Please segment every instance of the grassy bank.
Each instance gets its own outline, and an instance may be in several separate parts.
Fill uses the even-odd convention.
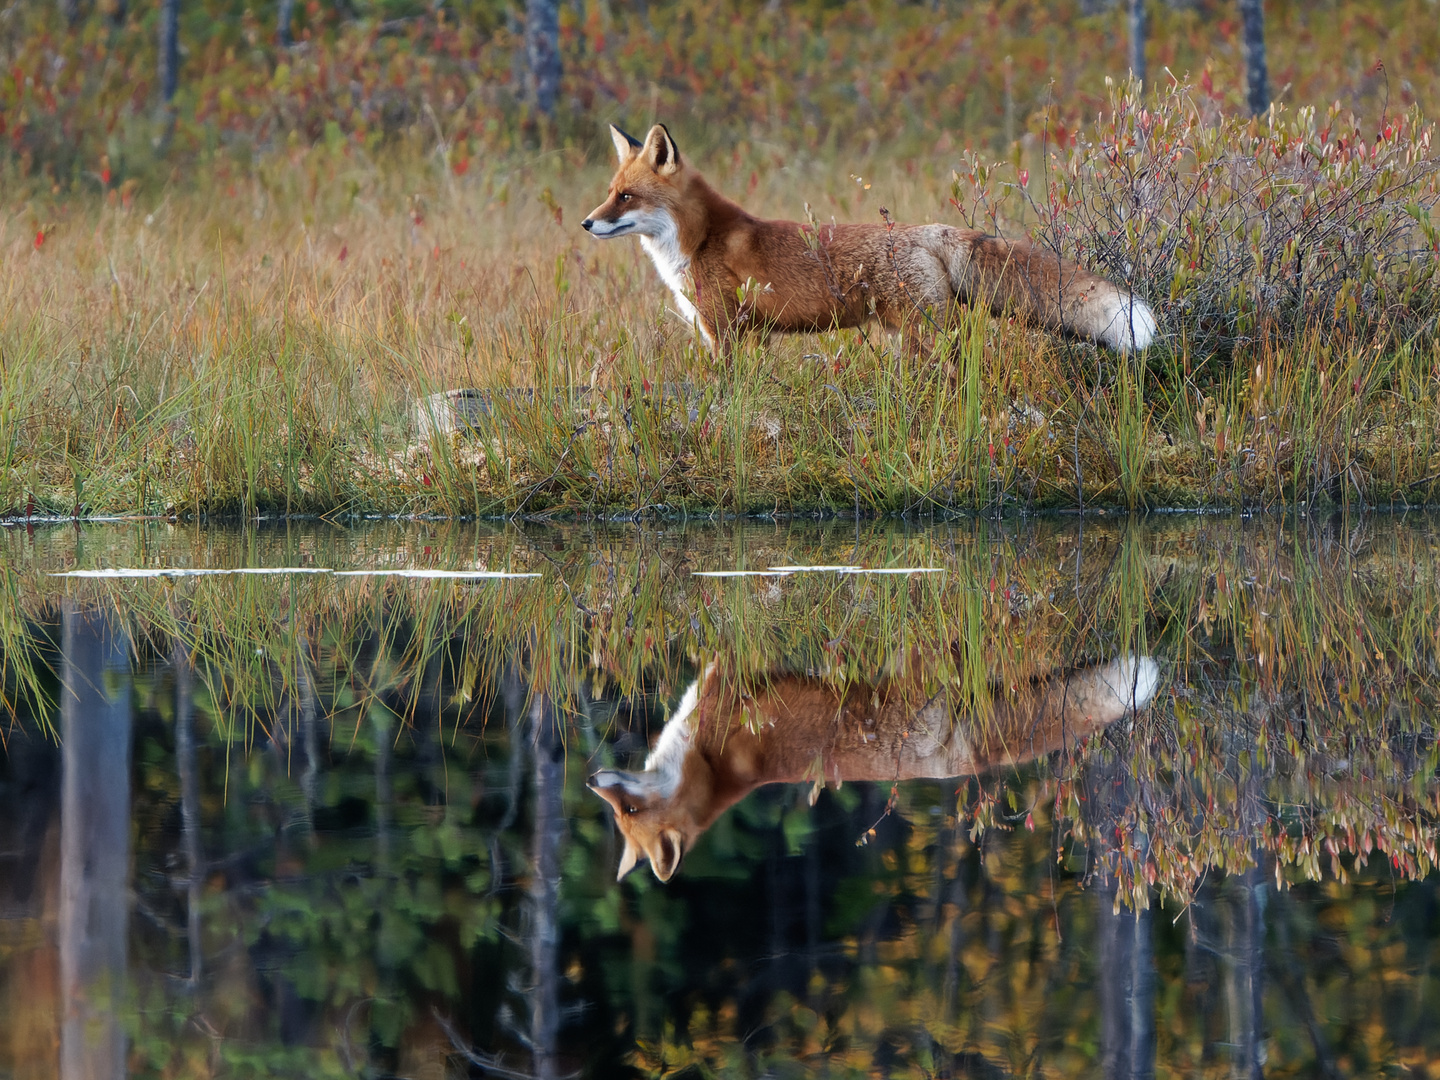
[[[459,176],[434,155],[374,159],[354,147],[303,146],[262,160],[243,177],[205,170],[144,195],[34,195],[0,221],[0,507],[7,515],[422,514],[446,515],[996,511],[1102,505],[1134,508],[1349,503],[1410,506],[1440,499],[1440,347],[1435,336],[1435,166],[1428,127],[1415,111],[1367,145],[1357,119],[1302,110],[1257,123],[1225,116],[1183,88],[1147,98],[1119,88],[1099,125],[1064,153],[993,167],[972,156],[947,169],[944,157],[786,157],[762,170],[737,154],[695,152],[711,180],[764,214],[857,220],[970,221],[1037,236],[1135,286],[1161,309],[1162,343],[1131,361],[977,313],[938,343],[935,363],[918,363],[878,330],[752,340],[724,365],[699,350],[635,244],[593,242],[576,224],[602,196],[610,166],[577,148],[486,158]],[[454,387],[528,387],[533,393],[496,397],[473,432],[426,437],[417,422],[416,401]]]

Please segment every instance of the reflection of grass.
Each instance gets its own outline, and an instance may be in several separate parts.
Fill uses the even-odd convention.
[[[54,646],[38,616],[42,606],[17,570],[4,560],[0,560],[0,712],[13,724],[17,716],[35,716],[46,730],[53,734],[53,726],[50,719],[55,707],[46,677],[44,656]],[[0,742],[4,728],[0,726]]]
[[[94,529],[79,542],[92,559],[172,565],[245,560],[341,566],[413,563],[541,571],[540,580],[477,583],[342,579],[327,575],[67,582],[70,594],[120,606],[141,654],[166,655],[178,634],[194,659],[216,739],[241,746],[286,734],[309,694],[323,716],[361,718],[377,707],[407,723],[437,724],[448,740],[487,715],[506,665],[519,664],[528,686],[574,704],[578,689],[653,704],[674,699],[702,657],[717,656],[742,680],[780,669],[811,672],[837,684],[870,683],[913,663],[976,724],[991,692],[1062,668],[1130,653],[1157,654],[1172,667],[1173,684],[1147,713],[1051,766],[1044,799],[1058,804],[1079,839],[1101,838],[1129,882],[1123,895],[1142,902],[1151,883],[1184,897],[1206,866],[1241,868],[1257,855],[1281,860],[1280,876],[1351,871],[1348,860],[1378,849],[1404,873],[1423,873],[1433,862],[1436,734],[1431,712],[1440,701],[1440,600],[1432,528],[1382,520],[1311,526],[1302,520],[1087,523],[1082,533],[1045,521],[1017,531],[991,525],[913,530],[703,528],[674,533],[383,525],[367,530],[215,534],[142,527],[115,532],[102,556]],[[37,534],[34,557],[8,567],[15,618],[3,623],[8,684],[39,700],[38,665],[53,618],[54,579],[36,579],[36,565],[67,565],[76,541]],[[911,578],[803,573],[784,578],[696,578],[693,569],[812,564],[939,565],[946,573]],[[1098,821],[1078,797],[1083,771],[1116,754],[1137,793],[1117,821]],[[1003,778],[965,786],[962,805],[974,828],[1014,827],[1036,803],[1007,789]]]

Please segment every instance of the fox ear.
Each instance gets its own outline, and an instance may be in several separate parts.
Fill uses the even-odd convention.
[[[679,864],[683,851],[683,835],[676,829],[664,829],[659,833],[649,854],[653,871],[660,882],[665,883],[672,877]]]
[[[642,152],[646,161],[655,172],[662,176],[670,176],[678,172],[680,165],[680,157],[674,142],[664,125],[656,124],[648,133]]]
[[[615,125],[611,124],[609,129],[616,151],[619,164],[624,165],[634,156],[635,152],[643,149],[643,144]]]
[[[622,881],[638,864],[644,856],[640,849],[630,838],[625,837],[625,847],[618,870],[616,881]]]

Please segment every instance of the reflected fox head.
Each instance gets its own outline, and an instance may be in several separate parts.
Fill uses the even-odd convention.
[[[665,883],[672,877],[696,830],[686,828],[687,823],[674,795],[661,792],[655,782],[656,774],[619,770],[600,770],[589,779],[589,786],[610,804],[625,846],[616,879],[621,880],[641,862],[648,859],[657,878]]]
[[[625,845],[617,876],[618,882],[647,858],[661,883],[670,880],[684,855],[718,812],[711,806],[709,769],[701,755],[691,753],[694,734],[693,717],[703,687],[715,672],[713,663],[688,689],[659,738],[642,771],[603,769],[589,777],[588,786],[608,802]]]
[[[599,239],[630,235],[643,236],[662,243],[677,243],[685,170],[674,142],[664,125],[656,124],[642,143],[612,124],[610,130],[618,158],[617,170],[611,181],[607,199],[582,222],[582,227]]]

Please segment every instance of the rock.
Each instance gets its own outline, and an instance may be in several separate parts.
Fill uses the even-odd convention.
[[[502,387],[494,390],[470,388],[447,390],[416,399],[413,404],[414,421],[419,441],[427,441],[434,435],[447,435],[457,432],[474,434],[481,426],[481,419],[491,415],[494,397],[513,402],[532,402],[535,397],[535,389],[527,387]],[[703,394],[701,389],[690,383],[667,383],[660,387],[660,400],[665,403],[678,403],[683,406],[686,420],[693,424],[698,420],[698,407]],[[557,396],[569,395],[574,404],[581,405],[593,401],[598,406],[604,406],[604,394],[584,386],[557,392]]]
[[[455,389],[432,394],[414,401],[414,416],[418,438],[426,441],[434,435],[473,430],[482,416],[490,414],[489,392],[476,389]]]

